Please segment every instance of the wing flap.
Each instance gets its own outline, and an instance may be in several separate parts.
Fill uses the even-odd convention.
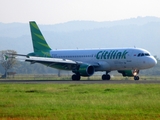
[[[66,59],[52,58],[38,57],[28,57],[30,58],[25,58],[25,61],[32,62],[45,63],[53,63],[51,64],[56,63],[60,63],[71,64],[75,64],[73,65],[78,64],[74,61]]]
[[[31,64],[38,63],[40,63],[45,65],[49,67],[57,68],[58,69],[71,70],[75,68],[78,64],[77,62],[70,60],[66,59],[52,58],[38,57],[31,57],[23,59],[28,62],[31,62]]]

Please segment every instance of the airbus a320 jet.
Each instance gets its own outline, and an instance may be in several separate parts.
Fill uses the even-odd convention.
[[[111,78],[109,74],[109,72],[117,70],[120,73],[124,76],[134,77],[134,80],[139,80],[139,78],[138,74],[140,70],[151,68],[157,64],[156,60],[147,50],[139,48],[112,48],[96,49],[92,49],[78,50],[80,49],[72,50],[52,50],[47,43],[36,23],[37,22],[31,21],[30,23],[30,27],[34,52],[21,56],[25,56],[25,61],[33,63],[40,63],[47,66],[58,69],[65,70],[69,70],[73,72],[72,79],[73,80],[80,80],[82,76],[87,77],[92,76],[95,72],[100,71],[105,71],[105,74],[102,75],[102,80],[110,80]],[[22,55],[20,54],[16,54],[20,56]]]

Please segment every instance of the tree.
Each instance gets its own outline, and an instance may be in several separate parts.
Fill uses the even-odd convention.
[[[5,51],[0,51],[0,63],[2,67],[3,67],[5,72],[3,76],[5,79],[7,76],[7,74],[8,70],[12,68],[16,65],[17,61],[15,58],[15,57],[16,56],[11,54],[16,54],[16,51],[12,50],[3,50]]]

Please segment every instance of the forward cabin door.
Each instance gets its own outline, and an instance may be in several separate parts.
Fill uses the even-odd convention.
[[[133,51],[131,50],[129,50],[125,60],[124,63],[124,68],[128,70],[129,68],[129,70],[133,68],[133,62],[132,57],[133,59],[132,55],[133,57]]]

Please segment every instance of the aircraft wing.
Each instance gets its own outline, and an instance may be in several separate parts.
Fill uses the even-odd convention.
[[[72,70],[78,66],[78,65],[83,64],[88,64],[90,63],[84,63],[80,61],[76,61],[65,59],[57,58],[53,58],[39,57],[31,57],[31,55],[28,59],[28,57],[23,59],[26,60],[24,61],[31,62],[31,64],[38,63],[44,64],[45,65],[49,67],[51,67],[67,70]],[[90,64],[94,66],[96,67],[100,65],[95,63],[93,64],[94,63]]]
[[[67,70],[71,70],[75,69],[78,65],[83,64],[88,64],[92,65],[96,67],[99,67],[100,66],[99,63],[84,63],[81,61],[75,61],[67,59],[58,58],[54,58],[42,57],[30,56],[22,54],[13,54],[7,53],[10,55],[21,56],[21,58],[19,59],[26,61],[26,62],[30,62],[32,64],[36,63],[40,63],[46,65],[46,66],[55,68]]]
[[[28,62],[31,62],[31,64],[38,63],[44,64],[45,65],[49,67],[55,67],[56,68],[57,67],[61,69],[65,69],[68,70],[73,68],[77,66],[79,64],[77,62],[70,60],[66,59],[54,58],[38,57],[31,57],[31,56],[28,58],[23,59]]]
[[[25,58],[25,61],[32,62],[30,63],[34,62],[45,63],[65,63],[72,64],[76,64],[76,62],[71,60],[65,59],[53,58],[39,57],[28,57],[30,58]]]

